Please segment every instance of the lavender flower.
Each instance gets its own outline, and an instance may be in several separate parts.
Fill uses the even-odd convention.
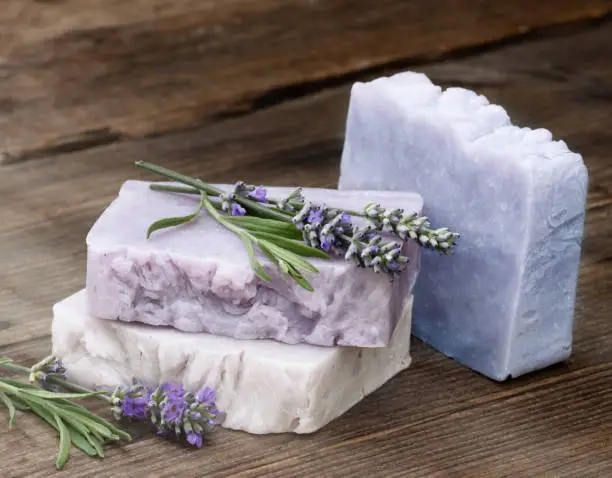
[[[188,433],[187,434],[186,438],[188,442],[189,443],[197,448],[201,448],[203,443],[203,439],[201,434],[193,431],[192,431]]]
[[[396,234],[403,240],[412,239],[416,241],[423,247],[447,254],[455,244],[460,234],[451,232],[446,228],[432,229],[428,218],[424,216],[420,216],[416,213],[406,213],[401,209],[386,209],[378,204],[373,203],[368,205],[364,209],[364,214],[369,223],[379,230],[385,232],[391,232]]]
[[[277,202],[279,209],[290,212],[295,212],[299,209],[295,204],[302,205],[305,201],[304,197],[302,193],[302,188],[297,188],[288,195],[288,197],[284,199]]]
[[[315,225],[321,225],[325,219],[324,215],[324,211],[322,208],[316,207],[317,208],[312,208],[309,213],[308,216],[307,222],[310,224]]]
[[[207,386],[206,386],[198,392],[197,396],[197,400],[203,403],[212,404],[214,405],[216,398],[216,394],[215,390]]]
[[[29,379],[31,383],[39,383],[42,388],[51,391],[58,391],[58,387],[49,382],[49,377],[54,377],[62,379],[66,379],[66,370],[61,361],[53,356],[49,356],[31,367],[30,372]]]
[[[254,199],[260,202],[266,202],[267,200],[267,190],[261,186],[257,186],[249,195],[249,197]]]
[[[231,206],[231,215],[234,216],[243,216],[246,214],[246,210],[240,205],[237,203],[232,203]]]
[[[137,384],[129,388],[117,389],[111,397],[112,410],[118,419],[122,417],[150,421],[156,428],[159,436],[174,436],[184,440],[188,443],[199,448],[203,445],[203,435],[213,430],[215,426],[222,422],[224,414],[218,410],[215,403],[216,397],[215,391],[209,387],[204,387],[196,393],[186,392],[182,385],[171,382],[167,382],[154,389],[148,387],[142,384]]]

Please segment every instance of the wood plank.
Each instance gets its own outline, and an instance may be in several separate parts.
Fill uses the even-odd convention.
[[[612,11],[612,0],[538,0],[472,0],[460,10],[454,0],[377,1],[375,9],[367,0],[329,0],[316,2],[301,0],[270,0],[250,2],[236,0],[130,1],[107,0],[46,2],[21,0],[0,11],[0,78],[2,89],[0,96],[0,163],[43,156],[198,126],[220,115],[235,114],[283,100],[289,86],[291,94],[302,94],[310,88],[322,88],[360,70],[398,62],[413,62],[516,37],[542,28],[602,17]]]
[[[573,358],[567,363],[499,385],[473,373],[415,340],[414,365],[319,433],[307,436],[278,435],[259,437],[222,429],[211,438],[212,446],[197,452],[145,435],[123,449],[111,449],[103,462],[75,455],[66,472],[71,476],[233,476],[246,477],[317,476],[454,477],[611,476],[612,409],[609,397],[612,374],[612,271],[610,267],[612,224],[612,144],[607,133],[612,125],[611,94],[612,21],[573,35],[524,43],[482,55],[421,68],[438,81],[467,84],[505,105],[522,124],[549,127],[583,155],[591,173],[584,256],[580,277]],[[84,274],[84,236],[93,221],[127,177],[145,177],[132,168],[132,160],[145,159],[214,181],[232,181],[240,177],[255,183],[333,186],[336,180],[349,85],[206,126],[199,130],[139,141],[126,142],[36,161],[4,165],[0,180],[0,352],[28,364],[49,352],[50,304],[82,285]],[[6,476],[63,476],[53,470],[56,439],[34,417],[21,417],[18,429],[9,432],[0,427],[0,451]],[[560,79],[550,80],[551,71]]]

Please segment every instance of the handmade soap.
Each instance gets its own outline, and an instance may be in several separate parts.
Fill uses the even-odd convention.
[[[573,313],[587,190],[587,171],[580,155],[571,152],[563,141],[554,141],[549,130],[513,127],[505,110],[473,92],[460,88],[450,88],[443,92],[422,74],[404,73],[366,83],[357,83],[352,87],[339,185],[341,189],[411,190],[422,194],[426,205],[424,213],[436,225],[447,226],[461,233],[455,253],[447,258],[429,250],[423,253],[421,274],[415,289],[414,334],[447,355],[496,380],[514,377],[566,359],[571,351]]]
[[[289,345],[270,340],[247,341],[201,333],[186,333],[174,329],[94,319],[86,311],[86,292],[82,290],[55,305],[52,329],[53,354],[63,360],[70,380],[93,389],[112,389],[121,385],[131,385],[134,380],[155,384],[171,380],[182,384],[188,390],[197,390],[206,385],[213,387],[217,392],[217,405],[228,415],[223,426],[258,434],[284,432],[307,433],[314,432],[333,420],[409,365],[410,332],[412,299],[408,299],[388,348],[322,347],[303,344]]]
[[[315,291],[308,292],[286,276],[264,256],[260,258],[273,280],[268,284],[255,276],[243,244],[235,234],[227,230],[205,212],[189,224],[156,232],[147,240],[145,236],[149,225],[162,217],[190,215],[198,203],[197,196],[149,190],[149,183],[129,180],[122,187],[118,197],[99,218],[88,235],[87,287],[89,312],[95,317],[173,327],[188,332],[206,332],[243,339],[270,339],[293,344],[301,342],[326,346],[341,345],[380,347],[388,344],[404,298],[409,296],[419,269],[419,247],[414,243],[406,244],[404,252],[410,259],[410,266],[393,282],[385,275],[361,268],[341,258],[310,260],[321,272],[308,277]],[[414,193],[343,192],[320,189],[305,189],[304,194],[308,200],[344,208],[361,208],[373,200],[395,207],[400,206],[419,212],[422,208],[422,198]],[[269,197],[287,197],[292,188],[269,188]]]

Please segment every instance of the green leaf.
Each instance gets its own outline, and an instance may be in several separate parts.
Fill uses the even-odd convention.
[[[261,250],[274,262],[278,264],[283,273],[288,274],[300,285],[305,289],[312,292],[314,290],[310,284],[302,275],[298,270],[282,258],[275,257],[272,251],[268,249],[269,244],[265,241],[259,241],[258,244]]]
[[[158,230],[166,228],[178,226],[189,222],[198,216],[203,206],[204,198],[202,194],[202,199],[198,207],[194,213],[185,216],[179,217],[170,217],[161,219],[151,224],[147,232],[146,238],[149,239],[152,233]]]
[[[120,438],[110,429],[105,425],[98,423],[83,415],[80,415],[78,419],[84,425],[88,428],[91,432],[96,434],[102,438],[118,441],[117,439]]]
[[[288,274],[289,274],[290,268],[289,270],[289,266],[287,262],[281,259],[277,261],[279,262],[278,263],[280,268],[283,273]]]
[[[263,239],[269,241],[286,250],[290,251],[303,257],[316,257],[325,259],[329,259],[329,255],[325,252],[307,245],[302,242],[297,241],[276,235],[263,232],[256,232],[254,230],[251,234],[259,239]]]
[[[126,432],[114,426],[107,420],[89,411],[89,410],[82,406],[67,400],[62,400],[65,409],[80,416],[84,417],[105,427],[113,434],[126,441],[131,441],[132,437]]]
[[[93,439],[88,435],[84,434],[68,423],[67,426],[70,429],[72,444],[89,456],[95,456],[104,457],[103,449],[99,443]]]
[[[299,271],[294,268],[290,266],[290,270],[289,273],[294,279],[299,284],[305,289],[311,292],[315,290],[313,288],[311,285],[303,276]]]
[[[102,418],[103,423],[99,423],[98,420],[93,420],[81,413],[81,414],[75,416],[82,424],[88,428],[91,433],[100,438],[100,441],[107,439],[117,441],[121,438],[118,433],[114,433],[115,430],[113,426]],[[70,414],[74,414],[74,410],[64,401],[61,402],[42,399],[31,395],[28,399],[31,405],[33,403],[39,407],[43,407],[51,413],[61,415],[59,416],[73,418]]]
[[[21,399],[17,397],[12,397],[13,404],[17,410],[24,411],[29,411],[31,410]]]
[[[266,282],[270,282],[271,278],[265,270],[259,261],[255,258],[255,251],[252,243],[248,236],[244,234],[240,234],[239,236],[243,243],[247,251],[251,266],[254,271],[258,277]]]
[[[318,269],[310,263],[298,255],[294,253],[276,245],[268,241],[259,240],[258,242],[265,242],[265,246],[270,250],[270,252],[279,258],[285,260],[288,264],[292,265],[296,268],[307,272],[318,273]]]
[[[15,424],[16,414],[16,408],[11,399],[5,393],[1,392],[0,393],[0,400],[4,403],[7,408],[9,412],[9,429],[13,428],[14,424]]]
[[[69,457],[71,446],[72,438],[69,430],[61,418],[57,414],[53,414],[54,418],[57,424],[60,435],[60,439],[59,450],[56,460],[56,469],[62,469],[65,465]]]
[[[40,390],[40,388],[33,385],[29,383],[16,380],[8,378],[2,378],[0,381],[20,389],[32,390],[32,389],[36,390]]]
[[[103,395],[105,393],[101,391],[97,392],[77,393],[71,393],[53,392],[45,390],[35,389],[28,389],[23,392],[39,398],[48,399],[75,399],[86,398]]]
[[[31,400],[24,399],[24,401],[31,410],[50,425],[56,430],[58,431],[57,424],[52,415],[44,406],[42,406],[35,402],[29,401]]]
[[[295,225],[286,222],[275,220],[249,216],[227,216],[223,219],[250,232],[265,232],[278,235],[292,239],[301,239],[302,235]]]

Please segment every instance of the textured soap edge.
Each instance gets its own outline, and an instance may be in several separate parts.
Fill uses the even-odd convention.
[[[282,372],[291,378],[282,391],[269,387],[263,389],[264,395],[249,395],[254,389],[244,389],[260,366],[264,368],[269,357],[252,356],[252,351],[217,355],[208,360],[218,359],[220,363],[210,365],[204,375],[189,366],[201,359],[197,353],[184,354],[182,350],[171,350],[156,346],[157,356],[147,357],[141,343],[145,337],[154,341],[159,334],[171,334],[187,344],[183,349],[197,349],[197,335],[208,336],[206,340],[250,348],[253,344],[244,344],[239,340],[201,334],[188,334],[173,330],[157,330],[153,327],[94,319],[85,313],[85,291],[82,290],[54,306],[54,316],[52,329],[53,352],[65,362],[70,379],[85,386],[100,389],[111,389],[118,385],[130,384],[136,378],[152,382],[174,379],[181,382],[188,390],[195,390],[208,383],[218,389],[218,405],[229,414],[224,427],[242,430],[255,434],[288,432],[309,433],[316,431],[343,413],[410,365],[410,334],[412,298],[408,300],[389,347],[380,349],[362,349],[351,347],[332,349],[306,345],[288,345],[265,340],[267,350],[302,350],[316,354],[317,365],[309,380],[300,375],[300,363],[286,364]],[[325,415],[316,422],[308,419],[310,410],[314,409],[325,392],[329,393]],[[342,390],[333,386],[344,376],[354,377],[349,387]],[[246,394],[251,402],[248,408],[236,406],[235,401]],[[340,367],[331,367],[338,353],[346,354]],[[378,364],[382,369],[366,380],[368,368]],[[95,337],[86,335],[92,321],[97,321]],[[295,408],[288,410],[283,405],[293,401]],[[161,362],[170,374],[161,375]],[[83,314],[78,316],[70,311],[76,307]],[[275,379],[274,384],[284,383]]]
[[[555,158],[555,164],[562,163],[564,168],[554,168],[552,163],[545,160],[533,163],[534,175],[543,174],[549,178],[550,187],[535,190],[540,202],[549,206],[551,221],[547,224],[541,224],[531,221],[526,249],[526,267],[517,308],[517,319],[509,335],[515,339],[506,360],[506,376],[497,379],[513,378],[567,360],[571,356],[577,286],[582,244],[581,240],[575,241],[575,237],[583,238],[588,184],[588,171],[578,154],[568,153]],[[576,195],[574,210],[558,210],[558,196]],[[565,246],[564,254],[551,254],[547,264],[538,263],[538,252],[542,250],[552,251]],[[539,294],[526,294],[525,287],[533,282],[546,286]],[[527,347],[525,338],[537,332],[539,346],[536,350]],[[560,305],[553,291],[563,290],[566,302]],[[556,268],[563,265],[566,274],[556,274]],[[579,178],[571,182],[563,181],[566,175]],[[534,317],[540,322],[537,331],[533,331]],[[568,274],[567,263],[572,261],[576,264]],[[564,188],[555,187],[563,182]]]
[[[343,267],[331,272],[325,261],[313,259],[321,271],[308,278],[315,289],[314,293],[307,292],[296,286],[265,258],[261,260],[273,280],[271,285],[256,278],[248,262],[237,266],[220,260],[186,257],[176,252],[142,251],[123,245],[108,246],[105,241],[93,241],[91,237],[98,220],[88,235],[87,273],[86,286],[89,292],[89,310],[98,318],[171,326],[189,332],[208,332],[242,338],[268,337],[286,343],[307,343],[324,346],[347,345],[366,347],[385,347],[389,342],[403,298],[398,298],[397,286],[388,291],[391,297],[377,300],[378,306],[361,305],[369,309],[365,314],[369,320],[334,329],[341,318],[329,311],[342,308],[344,303],[355,302],[348,295],[330,294],[320,285],[331,280],[337,283],[356,282],[365,284],[366,292],[374,294],[385,279],[341,261]],[[233,307],[237,301],[249,303],[261,289],[280,290],[278,295],[289,299],[296,310],[304,310],[304,323],[315,320],[316,324],[312,330],[297,337],[297,327],[282,328],[274,329],[274,324],[256,337],[250,330],[239,332],[240,324],[232,331],[226,326],[214,327],[196,309],[192,315],[186,312],[201,307],[223,309],[227,306]],[[134,200],[149,182],[129,180],[124,183],[117,197],[106,210],[112,212],[121,196]],[[418,249],[406,247],[415,260],[403,274],[410,280],[401,279],[402,290],[410,292],[418,274],[420,261]],[[179,275],[189,287],[178,287],[178,293],[172,294],[175,290],[173,277],[165,277],[163,272],[190,271]],[[422,208],[422,196],[405,191],[403,200],[414,202],[419,213]],[[146,284],[165,280],[171,284],[162,291],[148,289]],[[133,282],[124,277],[123,271],[137,271],[140,279]],[[273,188],[276,193],[290,192],[292,188]],[[387,194],[374,191],[364,191],[364,196]],[[183,295],[187,289],[196,291],[186,299]],[[242,314],[227,313],[229,321]],[[184,315],[180,317],[173,311],[183,308]],[[154,264],[151,270],[141,267],[142,264]],[[168,266],[192,262],[186,266]],[[289,316],[281,311],[281,319]],[[335,333],[324,333],[331,328]],[[309,310],[309,304],[315,304],[313,309]],[[250,314],[245,306],[245,316]],[[389,317],[387,308],[393,311]],[[163,306],[156,305],[161,299]],[[201,320],[190,320],[198,316]]]
[[[581,156],[570,151],[563,140],[553,140],[551,132],[545,129],[534,129],[512,125],[506,111],[499,105],[490,104],[487,98],[462,88],[449,88],[444,91],[433,83],[422,73],[406,72],[365,83],[355,83],[352,88],[346,127],[348,140],[352,131],[350,119],[358,105],[358,96],[371,94],[376,88],[376,94],[381,94],[388,100],[395,101],[401,88],[408,88],[420,94],[403,95],[394,107],[411,115],[434,117],[438,114],[451,128],[456,140],[461,142],[468,151],[481,152],[505,139],[511,146],[507,152],[525,160],[519,165],[526,175],[548,174],[553,178],[554,172],[551,164],[563,163],[566,170],[578,168],[580,180],[571,186],[567,185],[569,192],[580,195],[579,210],[568,214],[564,221],[573,222],[575,234],[582,235],[585,213],[588,174]],[[531,350],[525,349],[522,339],[528,337],[534,305],[525,299],[518,302],[516,320],[508,335],[515,339],[497,371],[483,370],[468,357],[449,355],[464,364],[498,381],[517,376],[563,361],[570,356],[578,267],[573,272],[562,279],[560,283],[544,282],[544,292],[561,287],[566,291],[571,307],[566,308],[562,327],[556,327],[554,313],[541,306],[538,313],[539,327],[539,336],[543,338],[544,347]],[[525,243],[525,252],[533,245],[547,247],[564,238],[565,224],[544,233],[538,230],[537,224],[530,224]],[[339,189],[348,190],[359,188],[349,173],[355,153],[346,141],[342,156]],[[579,243],[571,255],[581,255],[581,248]],[[521,292],[530,278],[524,275],[522,279]],[[435,346],[430,339],[420,338]],[[473,129],[469,123],[475,123],[478,127]],[[371,188],[373,184],[366,184],[366,188]],[[525,255],[528,261],[533,259]]]

